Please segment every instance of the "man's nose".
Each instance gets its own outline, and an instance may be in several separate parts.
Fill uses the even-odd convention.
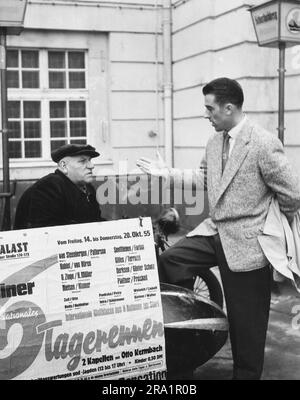
[[[87,168],[92,169],[94,168],[94,165],[90,159],[87,164]]]
[[[210,116],[209,113],[207,109],[205,109],[202,114],[202,117],[207,119],[211,117]]]

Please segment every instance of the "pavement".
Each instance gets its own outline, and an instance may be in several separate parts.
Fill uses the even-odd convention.
[[[265,360],[262,380],[300,380],[300,294],[288,283],[286,282],[278,285],[278,292],[272,294],[270,315],[267,336],[265,351]],[[202,366],[197,368],[191,378],[197,380],[230,380],[232,375],[232,359],[230,342],[228,338],[227,342],[219,352],[210,360]]]
[[[300,380],[300,294],[289,281],[285,281],[277,284],[272,292],[270,313],[265,352],[265,360],[262,380]],[[231,380],[232,374],[232,359],[230,341],[229,338],[226,343],[220,351],[211,359],[203,365],[199,367],[192,373],[188,371],[184,371],[175,379],[212,380]],[[177,234],[168,240],[171,244],[175,243],[179,238]],[[212,269],[220,279],[217,268]]]

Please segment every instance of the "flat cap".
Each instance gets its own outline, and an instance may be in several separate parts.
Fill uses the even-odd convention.
[[[69,144],[67,144],[60,147],[52,152],[51,155],[52,160],[57,163],[63,158],[67,156],[71,156],[86,155],[90,156],[92,158],[97,157],[100,155],[93,146],[89,145]]]

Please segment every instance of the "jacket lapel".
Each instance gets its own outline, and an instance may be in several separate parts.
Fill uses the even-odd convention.
[[[223,139],[223,135],[221,134],[217,134],[214,139],[212,146],[211,152],[212,156],[211,169],[211,189],[212,187],[211,194],[212,198],[211,199],[211,204],[214,205],[216,204],[216,197],[218,193],[216,189],[214,188],[219,188],[221,183],[222,173],[222,157]]]
[[[221,178],[219,186],[213,186],[218,188],[217,193],[215,200],[215,204],[216,204],[238,171],[246,156],[249,150],[248,144],[250,140],[252,130],[247,121],[241,131],[237,136],[236,141],[226,165],[225,169],[222,176],[222,161],[220,156],[220,166],[218,166],[220,173]],[[222,155],[222,149],[221,152]]]

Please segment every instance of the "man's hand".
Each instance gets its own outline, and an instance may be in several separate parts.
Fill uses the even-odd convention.
[[[139,159],[136,161],[136,165],[144,172],[151,175],[159,177],[162,177],[166,179],[168,178],[170,171],[160,154],[157,150],[156,156],[156,160],[150,159],[143,157]]]

